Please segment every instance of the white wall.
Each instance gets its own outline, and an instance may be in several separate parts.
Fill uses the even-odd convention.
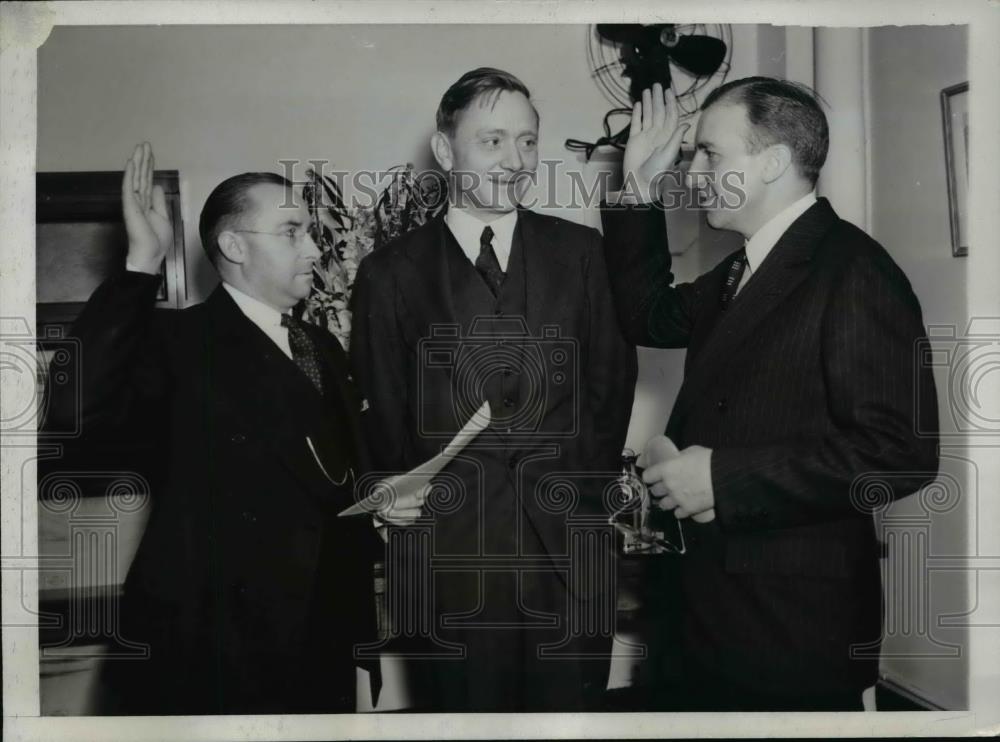
[[[968,325],[966,259],[952,257],[949,227],[940,95],[942,88],[968,80],[967,35],[964,27],[918,27],[880,27],[869,31],[871,138],[872,232],[905,271],[921,301],[926,325],[951,325],[960,337]],[[968,631],[962,627],[937,627],[938,618],[959,612],[976,601],[966,595],[966,574],[962,571],[936,572],[916,564],[902,564],[898,554],[889,559],[889,574],[905,572],[910,590],[926,589],[928,627],[921,631],[915,622],[910,631],[886,637],[883,664],[884,676],[946,708],[965,708],[968,702]],[[965,524],[980,495],[977,477],[969,475],[965,447],[942,447],[942,482],[957,494],[957,507],[929,516],[929,558],[968,553],[975,545]],[[953,395],[947,366],[935,367],[942,431],[955,430],[950,403]],[[913,519],[914,524],[928,515],[918,496],[898,502],[887,515],[894,520]],[[938,644],[962,644],[961,656],[939,656],[950,652]],[[937,656],[932,660],[906,657],[919,654]]]

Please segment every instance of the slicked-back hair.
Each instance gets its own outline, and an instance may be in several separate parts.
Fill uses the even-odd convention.
[[[806,85],[769,77],[749,77],[729,82],[713,90],[706,98],[701,107],[703,111],[716,104],[739,104],[744,107],[750,126],[747,144],[747,152],[753,154],[775,144],[784,144],[792,150],[793,161],[801,175],[814,185],[827,156],[829,147],[829,132],[828,123],[815,92]]]
[[[280,174],[265,172],[252,172],[238,175],[226,179],[215,188],[208,197],[200,214],[199,232],[203,247],[213,265],[217,265],[220,252],[218,242],[218,236],[227,229],[233,229],[252,205],[248,194],[250,189],[260,184],[274,184],[291,189],[294,185]]]
[[[482,67],[467,72],[448,88],[441,100],[436,115],[437,130],[450,136],[454,135],[457,124],[458,115],[465,110],[482,95],[492,96],[494,100],[504,91],[521,93],[530,100],[530,92],[520,79],[508,72],[496,68]]]

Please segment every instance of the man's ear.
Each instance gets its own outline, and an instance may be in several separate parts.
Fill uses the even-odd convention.
[[[230,231],[223,231],[217,238],[221,258],[227,262],[239,264],[244,262],[246,258],[246,250],[244,242],[238,238],[236,234]]]
[[[439,166],[446,172],[450,172],[453,168],[454,163],[451,145],[450,141],[447,135],[437,130],[431,137],[431,148],[434,156]]]
[[[766,156],[765,165],[762,174],[762,178],[766,184],[773,182],[779,178],[792,166],[793,160],[791,149],[787,145],[778,143],[769,147]]]

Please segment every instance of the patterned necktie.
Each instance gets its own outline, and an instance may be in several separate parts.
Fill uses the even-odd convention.
[[[494,233],[491,227],[487,225],[482,232],[480,240],[480,252],[475,262],[475,266],[484,279],[494,295],[497,296],[504,281],[505,275],[501,268],[492,244]]]
[[[317,352],[314,344],[304,328],[302,321],[287,314],[281,314],[281,326],[288,328],[288,338],[294,362],[313,384],[322,396],[323,387],[319,362]]]
[[[747,265],[747,258],[745,250],[741,250],[734,258],[731,264],[725,280],[720,298],[721,307],[724,311],[736,296],[740,283],[742,277]]]

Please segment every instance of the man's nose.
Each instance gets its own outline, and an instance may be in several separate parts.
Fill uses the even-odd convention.
[[[685,185],[690,189],[697,189],[703,186],[705,178],[702,169],[704,162],[702,153],[697,151],[685,176]]]
[[[312,236],[311,231],[307,231],[304,236],[302,244],[300,248],[304,257],[311,257],[317,260],[322,254]]]
[[[508,170],[517,171],[523,169],[523,157],[515,141],[508,144],[504,151],[504,156],[501,161],[501,166]]]

